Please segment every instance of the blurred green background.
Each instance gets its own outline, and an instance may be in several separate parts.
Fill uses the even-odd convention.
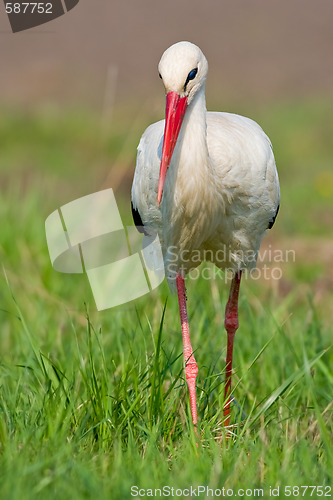
[[[99,341],[114,366],[122,367],[127,355],[145,344],[150,355],[156,345],[141,332],[157,332],[168,287],[127,307],[97,313],[86,277],[57,274],[50,265],[44,230],[45,218],[61,205],[109,186],[114,189],[124,223],[131,224],[130,189],[135,166],[136,148],[145,127],[164,116],[164,97],[156,66],[163,51],[175,41],[188,40],[200,45],[208,60],[207,109],[228,111],[249,116],[261,125],[273,143],[281,186],[281,209],[274,228],[263,241],[263,250],[295,250],[295,261],[279,262],[282,278],[244,283],[243,328],[250,330],[247,342],[239,329],[236,364],[245,371],[274,329],[273,314],[279,331],[284,331],[282,344],[275,346],[276,352],[286,344],[296,352],[302,337],[310,359],[332,343],[333,300],[333,101],[332,28],[333,4],[330,0],[231,1],[223,0],[172,0],[162,3],[150,0],[80,2],[71,12],[50,23],[22,33],[12,34],[5,13],[0,10],[0,209],[1,213],[0,256],[2,267],[0,282],[0,363],[1,373],[0,454],[4,462],[4,498],[19,498],[26,487],[34,494],[45,493],[59,478],[66,484],[66,468],[47,465],[47,454],[56,453],[59,432],[64,443],[76,439],[89,453],[88,463],[98,452],[81,438],[106,418],[104,414],[86,417],[60,432],[62,416],[41,418],[48,391],[41,382],[40,402],[37,397],[39,382],[29,383],[31,372],[42,370],[51,388],[62,379],[61,373],[76,372],[80,363],[88,362],[87,372],[100,362],[101,352],[85,341],[87,317],[103,335]],[[190,284],[189,308],[199,328],[194,335],[202,360],[225,348],[223,333],[209,337],[209,344],[199,347],[207,329],[223,331],[223,310],[228,290],[222,283]],[[327,354],[318,372],[319,411],[301,424],[313,433],[310,455],[318,448],[319,432],[325,445],[330,441],[331,427],[323,431],[332,414],[332,354]],[[278,375],[291,375],[282,350],[276,361],[273,351],[255,381],[253,367],[239,393],[249,392],[250,403],[259,386],[264,401],[266,383],[273,389],[282,382]],[[109,467],[115,467],[125,483],[126,473],[110,458],[105,462],[98,456],[96,468],[85,465],[71,477],[87,482],[87,496],[98,493],[99,478],[107,478]],[[170,296],[163,333],[165,345],[174,344],[177,355],[181,352],[176,300]],[[290,480],[296,481],[302,469],[300,449],[294,461],[284,458],[285,473],[290,472]],[[79,408],[94,396],[81,394],[75,383],[68,389]],[[259,485],[274,467],[252,472]],[[328,469],[319,463],[315,479],[324,480]],[[284,429],[286,441],[300,443],[297,436]],[[256,435],[268,448],[271,436],[263,438],[262,429]],[[231,474],[233,464],[224,465],[225,481]],[[23,471],[22,481],[16,483],[15,467]],[[76,341],[83,346],[79,357],[74,355]],[[172,459],[165,440],[164,460]],[[124,382],[124,401],[132,399]],[[308,460],[308,481],[315,464]],[[140,446],[137,453],[145,452],[143,437]],[[43,443],[54,440],[49,450]],[[266,374],[274,366],[275,376]],[[149,418],[143,415],[139,427]],[[126,467],[135,465],[127,458]],[[113,366],[102,365],[113,373]],[[267,464],[280,463],[269,458]],[[44,373],[42,359],[48,366]]]

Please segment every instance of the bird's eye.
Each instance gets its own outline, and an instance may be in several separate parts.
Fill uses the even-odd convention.
[[[162,76],[161,73],[159,73],[159,76],[162,80]]]
[[[188,75],[187,79],[189,80],[193,80],[195,77],[197,73],[198,69],[199,68],[194,68],[196,69],[191,70],[189,74]]]
[[[198,68],[194,68],[196,69],[191,70],[188,75],[184,86],[184,91],[186,91],[187,83],[188,85],[189,81],[194,79],[198,71]]]

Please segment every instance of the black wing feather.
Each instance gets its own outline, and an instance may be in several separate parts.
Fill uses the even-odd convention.
[[[269,222],[268,229],[271,229],[272,228],[274,224],[279,211],[280,205],[280,203],[277,207],[276,212],[274,216]]]
[[[141,218],[139,211],[133,206],[133,202],[131,202],[131,207],[133,220],[135,225],[139,232],[147,235],[147,234],[144,228],[144,225]]]

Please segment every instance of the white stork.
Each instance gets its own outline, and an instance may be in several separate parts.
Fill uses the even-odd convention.
[[[148,233],[150,228],[157,232],[161,241],[166,275],[171,288],[177,288],[182,332],[186,378],[189,390],[193,424],[197,425],[196,380],[198,370],[190,340],[186,301],[185,275],[202,261],[209,260],[223,270],[230,269],[234,272],[225,314],[225,326],[227,333],[227,344],[224,425],[228,426],[229,422],[233,345],[235,333],[238,327],[238,298],[242,269],[254,269],[261,241],[266,230],[272,227],[279,209],[279,184],[271,142],[258,124],[250,119],[234,114],[222,112],[207,112],[205,101],[205,85],[208,69],[208,63],[200,48],[190,42],[179,42],[168,48],[163,54],[158,67],[166,92],[166,119],[150,125],[144,133],[138,147],[136,167],[132,189],[132,207],[134,222]]]

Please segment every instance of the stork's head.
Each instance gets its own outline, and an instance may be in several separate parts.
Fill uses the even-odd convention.
[[[189,42],[179,42],[168,48],[163,54],[158,66],[159,74],[164,84],[166,92],[166,111],[164,137],[160,170],[158,193],[158,205],[161,201],[166,174],[172,157],[172,156],[187,107],[189,105],[200,88],[204,85],[208,70],[208,64],[206,59],[199,47]]]

